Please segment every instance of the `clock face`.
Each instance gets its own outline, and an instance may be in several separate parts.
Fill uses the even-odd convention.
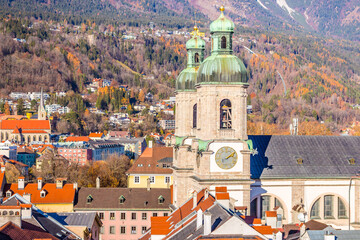
[[[229,147],[222,147],[216,152],[215,159],[216,163],[220,168],[225,169],[230,169],[234,167],[237,162],[238,156],[236,152],[233,148]]]

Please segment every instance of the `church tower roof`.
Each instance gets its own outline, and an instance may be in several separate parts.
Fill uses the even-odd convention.
[[[182,71],[179,75],[176,82],[176,91],[195,91],[195,87],[197,77],[197,73],[199,66],[202,62],[204,58],[205,45],[205,41],[201,37],[205,35],[200,32],[196,25],[192,33],[192,38],[186,42],[186,46],[188,57],[187,68]]]
[[[224,12],[225,8],[222,6],[220,9],[221,13],[218,19],[211,23],[210,27],[211,39],[211,56],[205,59],[203,63],[200,65],[197,76],[197,84],[247,84],[247,72],[244,63],[237,57],[233,55],[232,44],[232,37],[235,27],[233,22],[225,17]]]

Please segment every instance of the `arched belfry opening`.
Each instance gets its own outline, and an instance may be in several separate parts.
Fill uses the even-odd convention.
[[[229,99],[225,99],[221,101],[220,106],[220,128],[223,129],[230,129],[232,128],[232,124],[231,119],[232,119],[231,108],[231,103]]]
[[[200,59],[199,61],[199,54],[197,53],[195,53],[194,60],[195,63],[199,63]]]
[[[226,49],[227,41],[225,36],[222,36],[221,39],[221,49]]]

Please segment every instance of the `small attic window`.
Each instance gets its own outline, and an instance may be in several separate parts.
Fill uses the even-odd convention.
[[[158,202],[159,204],[163,204],[165,200],[163,196],[160,195],[158,198]]]
[[[90,194],[87,198],[87,202],[88,204],[92,202],[93,200],[93,198]]]
[[[354,165],[355,163],[355,159],[354,158],[350,158],[349,160],[348,158],[348,161],[350,165]]]
[[[119,203],[122,204],[124,203],[126,199],[125,198],[122,194],[119,199]]]
[[[303,159],[302,158],[298,158],[296,159],[297,163],[297,164],[302,165],[303,163]]]
[[[6,197],[11,197],[12,194],[10,190],[9,189],[6,193]]]
[[[42,190],[40,193],[40,197],[43,198],[46,196],[46,191]]]

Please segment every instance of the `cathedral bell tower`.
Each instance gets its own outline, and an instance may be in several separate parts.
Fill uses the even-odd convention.
[[[38,108],[38,120],[46,120],[46,115],[47,117],[46,111],[44,105],[43,93],[43,89],[41,88],[40,104]]]
[[[193,191],[207,188],[212,192],[218,186],[227,186],[233,206],[245,206],[250,207],[250,186],[251,182],[250,175],[250,144],[247,139],[246,125],[247,117],[246,113],[247,93],[247,71],[242,61],[237,57],[233,55],[232,46],[232,38],[235,26],[233,22],[224,16],[224,7],[220,7],[221,15],[210,25],[211,43],[211,56],[207,57],[199,66],[196,72],[196,80],[189,96],[179,96],[179,89],[177,96],[176,121],[177,127],[174,140],[174,160],[173,164],[174,174],[174,204],[180,206],[189,196]],[[179,75],[177,85],[182,83],[182,75],[185,70]]]

